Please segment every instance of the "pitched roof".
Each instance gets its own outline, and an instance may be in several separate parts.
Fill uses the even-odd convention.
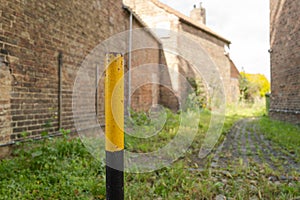
[[[160,40],[152,30],[148,28],[147,24],[141,19],[139,15],[138,15],[129,7],[123,4],[123,9],[127,10],[128,12],[132,14],[132,15],[144,28],[143,30],[147,32],[160,44],[162,44],[161,40]]]
[[[179,19],[188,24],[194,26],[194,27],[199,29],[229,44],[231,43],[230,40],[229,40],[218,34],[206,26],[206,25],[199,23],[191,18],[186,16],[178,11],[161,2],[157,0],[151,0],[151,2],[152,2],[157,6],[172,14],[173,14],[180,18]]]

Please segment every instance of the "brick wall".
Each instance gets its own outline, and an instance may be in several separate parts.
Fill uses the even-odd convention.
[[[181,30],[183,31],[190,37],[194,40],[198,42],[198,43],[208,55],[212,60],[216,66],[220,76],[220,79],[223,81],[224,91],[226,95],[226,100],[229,102],[233,102],[232,96],[236,94],[231,94],[231,84],[232,86],[231,79],[231,71],[230,63],[228,58],[224,53],[224,46],[229,44],[210,35],[188,24],[182,23],[181,26]],[[234,101],[236,100],[235,98]]]
[[[96,1],[29,1],[23,1],[11,0],[1,4],[2,13],[1,18],[2,25],[1,42],[2,48],[6,50],[12,58],[9,65],[12,71],[13,78],[11,96],[11,106],[13,135],[11,137],[12,140],[16,139],[19,133],[24,131],[29,132],[33,135],[39,134],[43,129],[43,125],[51,123],[50,132],[58,131],[58,54],[59,50],[63,53],[62,86],[62,97],[63,101],[62,118],[62,124],[65,129],[73,129],[72,110],[71,111],[72,97],[72,88],[76,73],[75,73],[83,59],[94,46],[111,34],[116,33],[124,29],[121,25],[124,21],[119,21],[119,28],[111,23],[112,20],[124,19],[125,13],[122,9],[121,3],[117,6],[111,2],[107,1],[101,1],[101,5],[96,4]],[[109,17],[110,13],[116,11],[120,16],[115,19]],[[111,10],[107,10],[106,7],[111,7]]]
[[[232,60],[230,58],[228,54],[227,58],[228,57],[230,64],[231,70],[230,68],[231,80],[231,90],[230,95],[231,93],[231,98],[233,101],[234,102],[238,102],[240,98],[240,90],[239,85],[240,73],[236,67],[236,66]]]
[[[7,56],[4,54],[0,55],[0,106],[0,141],[8,142],[10,139],[10,135],[12,131],[10,124],[11,122],[10,101],[10,97],[11,85],[12,77],[7,64]]]
[[[224,54],[224,45],[229,45],[229,42],[223,40],[208,33],[196,27],[180,18],[178,12],[166,7],[155,0],[124,0],[124,3],[132,8],[145,22],[150,28],[161,28],[168,29],[168,28],[174,32],[187,34],[189,38],[191,38],[200,44],[207,53],[208,55],[216,65],[224,85],[225,94],[228,94],[226,100],[231,103],[238,100],[231,97],[236,97],[236,94],[231,94],[231,92],[240,92],[232,89],[232,85],[237,84],[237,88],[239,83],[235,81],[231,81],[230,72],[230,62]],[[181,62],[180,57],[165,52],[165,57],[168,67],[173,70],[182,73],[183,76],[189,77],[193,72],[188,63]],[[185,86],[177,80],[177,76],[173,76],[170,72],[172,87],[175,94],[181,96],[185,96]],[[177,38],[160,38],[164,44],[169,43],[174,43],[175,45],[178,43]],[[185,20],[188,17],[184,17]],[[162,25],[165,27],[160,27]]]
[[[159,105],[162,105],[172,110],[173,111],[178,111],[180,105],[178,104],[180,103],[179,100],[178,96],[175,94],[173,89],[170,75],[169,70],[166,68],[164,68],[164,69],[160,71],[160,80],[162,84],[160,85],[159,90],[159,97],[158,101]],[[167,60],[165,56],[166,54],[166,52],[162,52],[160,56],[160,63],[165,66],[167,66]]]
[[[150,49],[146,48],[147,49],[136,50],[132,52],[132,59],[131,66],[133,70],[131,77],[131,85],[132,89],[131,106],[134,110],[141,111],[147,111],[153,105],[158,104],[159,84],[153,84],[151,83],[159,81],[159,72],[156,67],[160,61],[161,50],[160,49],[160,45],[153,36],[149,32],[143,31],[137,33],[134,32],[132,38],[132,44],[133,48],[139,43],[143,43],[146,47],[150,46],[154,48]],[[133,29],[137,29],[144,26],[137,20],[133,20]],[[143,86],[137,88],[141,83],[143,83]],[[154,43],[156,45],[150,45]],[[144,66],[149,66],[145,68]],[[139,67],[143,68],[138,69]]]
[[[271,91],[270,114],[272,118],[300,124],[300,66],[300,20],[299,22],[300,14],[299,8],[300,6],[300,1],[286,0],[270,0],[270,43],[271,49],[270,53],[271,59]]]
[[[63,0],[59,1],[53,0],[42,1],[36,0],[29,1],[9,0],[0,3],[0,35],[1,59],[7,56],[9,61],[8,65],[4,65],[1,60],[0,73],[1,90],[0,125],[0,144],[12,140],[16,140],[20,137],[22,132],[27,132],[32,136],[38,135],[47,128],[50,133],[58,131],[59,119],[59,102],[58,98],[59,84],[59,78],[58,57],[60,51],[63,55],[62,76],[62,111],[61,122],[62,128],[74,130],[72,107],[72,100],[73,86],[77,71],[86,55],[97,45],[102,41],[117,33],[127,30],[129,26],[129,13],[122,6],[122,1],[102,0],[83,0]],[[104,107],[103,88],[99,88],[98,110],[99,116],[103,120]],[[155,56],[153,62],[158,61]]]

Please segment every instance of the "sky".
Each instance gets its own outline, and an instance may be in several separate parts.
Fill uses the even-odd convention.
[[[203,6],[206,10],[206,25],[214,31],[231,41],[230,50],[230,56],[240,71],[244,71],[247,73],[257,73],[264,74],[270,81],[270,62],[268,50],[269,48],[269,0],[252,0],[250,1],[238,0],[165,0],[159,0],[162,2],[188,16],[194,5],[199,6],[201,1]]]

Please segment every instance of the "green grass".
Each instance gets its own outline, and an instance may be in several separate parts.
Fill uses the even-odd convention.
[[[69,140],[61,138],[53,140],[46,140],[42,142],[29,143],[21,145],[14,151],[12,157],[0,161],[0,199],[92,199],[96,197],[104,199],[103,195],[105,191],[104,178],[104,169],[103,165],[95,160],[86,150],[79,139],[75,139]]]
[[[248,103],[240,103],[232,105],[227,105],[226,114],[226,116],[230,117],[237,116],[240,118],[252,117],[261,116],[266,114],[265,105],[265,101],[263,100],[261,100],[257,102],[252,104]]]
[[[241,166],[229,167],[225,170],[213,170],[209,169],[199,170],[191,170],[191,168],[187,167],[185,161],[180,160],[171,167],[162,169],[152,173],[142,174],[126,174],[126,199],[208,199],[213,199],[220,194],[235,199],[251,199],[255,198],[266,199],[289,199],[296,196],[300,191],[299,182],[293,183],[294,185],[287,183],[276,184],[268,181],[268,175],[271,173],[267,166],[260,166],[253,163],[248,167]]]
[[[294,154],[298,162],[299,161],[300,163],[300,127],[287,123],[279,121],[272,120],[267,117],[264,116],[259,119],[259,125],[261,133],[268,139],[272,141],[281,147],[285,149],[290,153]]]
[[[137,114],[135,111],[133,116],[132,114],[132,121],[126,122],[124,127],[128,127],[129,131],[125,135],[125,147],[128,151],[135,152],[149,152],[154,151],[166,145],[169,141],[173,139],[176,134],[178,130],[181,119],[180,120],[180,115],[173,113],[170,110],[166,109],[155,118],[150,118],[147,114],[142,112]]]
[[[125,173],[125,199],[213,199],[220,194],[233,199],[290,199],[300,195],[300,182],[291,182],[273,183],[267,180],[270,175],[278,175],[267,166],[251,162],[248,167],[241,165],[232,165],[224,169],[210,169],[210,155],[202,167],[196,158],[211,120],[211,114],[208,110],[200,112],[200,119],[199,128],[193,142],[184,157],[180,157],[177,161],[170,166],[148,173]],[[0,199],[105,199],[105,167],[103,162],[99,162],[90,155],[82,144],[79,139],[69,139],[66,137],[22,144],[15,148],[12,156],[0,161]],[[156,150],[173,139],[178,128],[179,115],[167,111],[167,122],[160,133],[150,138],[136,138],[127,134],[125,143],[127,150],[135,152],[147,152]],[[299,134],[299,129],[283,123],[270,121],[266,116],[260,119],[260,125],[266,136],[283,146],[299,155]],[[238,107],[228,106],[224,126],[220,140],[224,137],[234,123],[238,120],[245,117],[259,116],[265,113],[260,106],[255,107],[247,105],[243,105]],[[133,130],[131,134],[140,134],[140,132],[154,128],[157,122],[149,120],[147,115],[142,114],[142,119],[139,119],[137,129]],[[141,115],[136,115],[135,120]],[[288,138],[284,133],[289,134]],[[187,121],[191,121],[187,116]]]

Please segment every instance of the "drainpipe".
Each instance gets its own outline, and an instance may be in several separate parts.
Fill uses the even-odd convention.
[[[95,93],[96,93],[95,96],[95,104],[96,116],[98,119],[98,81],[99,77],[98,72],[99,74],[99,68],[97,63],[96,65],[96,70],[95,85],[96,90]]]
[[[132,50],[132,37],[133,21],[133,15],[131,11],[130,10],[129,25],[129,38],[128,55],[128,100],[127,107],[126,112],[127,110],[129,117],[130,115],[130,114],[129,110],[131,106],[131,72],[131,68]]]
[[[59,84],[58,93],[59,91],[58,98],[58,115],[59,131],[62,127],[62,73],[63,57],[63,53],[60,51],[58,55],[58,72]]]

